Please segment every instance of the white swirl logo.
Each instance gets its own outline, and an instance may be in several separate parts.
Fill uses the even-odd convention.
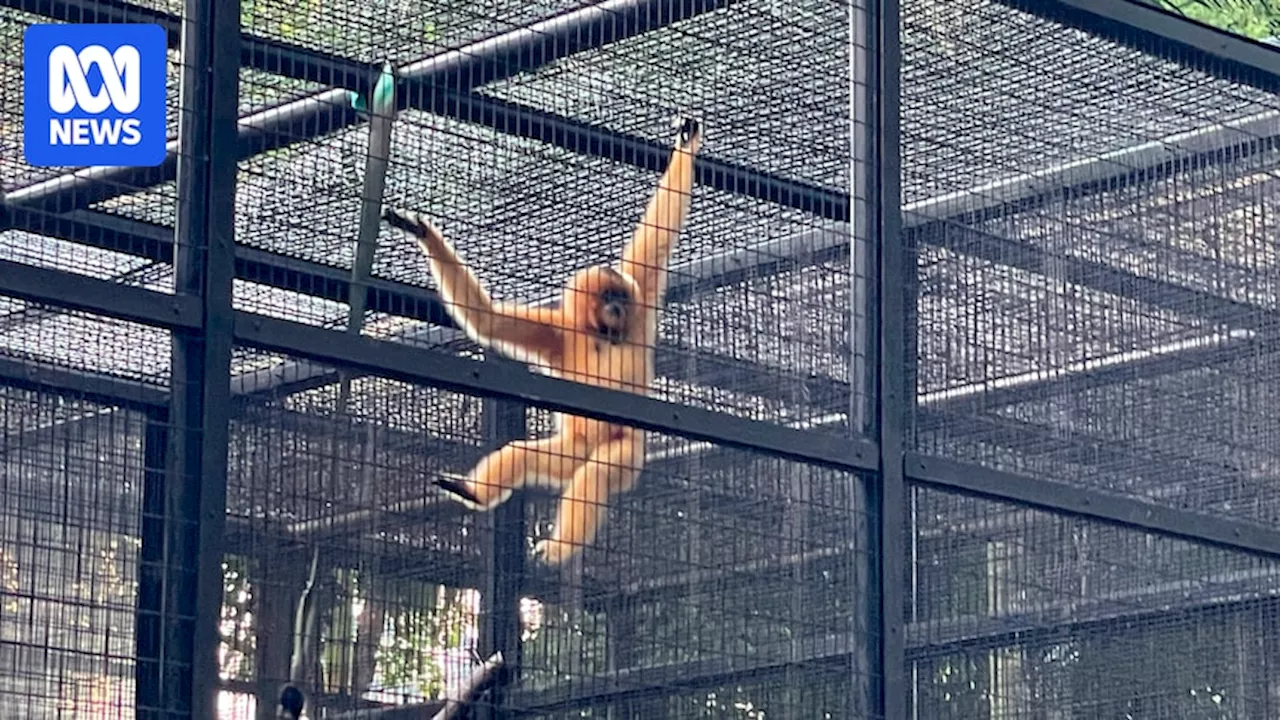
[[[112,107],[118,112],[128,114],[137,110],[141,100],[140,52],[132,45],[122,45],[113,54],[100,45],[89,45],[77,54],[70,46],[60,45],[49,52],[49,105],[52,112],[66,114],[77,108],[86,113],[99,114]],[[96,93],[90,91],[87,76],[92,66],[97,66],[102,78],[102,85]]]

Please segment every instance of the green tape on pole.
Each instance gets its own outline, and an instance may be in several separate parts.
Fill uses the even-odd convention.
[[[395,84],[395,78],[392,66],[385,61],[382,70],[372,90],[372,107],[385,111],[392,104]],[[369,112],[370,104],[365,97],[354,91],[348,91],[349,104],[359,112]]]
[[[384,63],[382,72],[373,90],[373,106],[382,113],[393,107],[393,100],[395,81],[393,70],[390,63]]]

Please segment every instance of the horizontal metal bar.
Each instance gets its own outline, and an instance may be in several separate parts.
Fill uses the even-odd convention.
[[[190,297],[163,293],[73,273],[0,259],[0,294],[38,303],[44,303],[162,328],[195,330],[202,326],[201,303]]]
[[[965,615],[908,625],[909,659],[919,661],[1001,648],[1033,645],[1038,641],[1067,637],[1078,638],[1087,633],[1121,631],[1129,627],[1158,627],[1162,621],[1176,620],[1183,623],[1199,615],[1220,617],[1227,612],[1247,612],[1262,606],[1274,607],[1280,599],[1275,583],[1280,576],[1272,567],[1259,570],[1227,572],[1177,581],[1094,597],[1076,597],[1040,604],[1032,611],[1001,616]]]
[[[1242,160],[1274,148],[1280,141],[1280,111],[1268,110],[1252,115],[1176,133],[1146,142],[1082,158],[907,204],[903,208],[905,225],[918,228],[940,219],[969,224],[1035,208],[1047,201],[1059,202],[1155,180],[1177,171],[1200,165]]]
[[[1136,274],[1103,262],[1082,259],[1063,254],[1048,255],[1038,249],[1015,240],[979,230],[952,220],[933,223],[928,230],[917,228],[917,240],[927,245],[946,248],[959,254],[981,259],[996,265],[1021,269],[1033,274],[1042,276],[1051,271],[1065,281],[1119,297],[1134,298],[1146,304],[1183,314],[1197,316],[1217,323],[1259,327],[1271,325],[1280,315],[1274,310],[1159,279]]]
[[[397,70],[397,107],[425,106],[441,89],[462,92],[549,64],[557,59],[632,37],[727,5],[727,0],[605,0],[405,65]],[[239,120],[239,159],[331,133],[359,122],[362,115],[350,105],[347,88],[333,88],[243,117]],[[167,160],[155,168],[86,168],[14,190],[9,194],[9,204],[63,213],[174,179],[176,170],[177,140],[169,142]],[[276,68],[283,70],[303,62],[300,57]],[[259,53],[269,55],[275,50],[265,47]]]
[[[634,394],[549,377],[509,364],[488,363],[414,348],[404,344],[348,335],[292,322],[239,311],[235,324],[235,338],[243,345],[411,382],[474,395],[514,400],[534,406],[758,452],[850,471],[870,470],[875,467],[875,447],[868,442],[832,434],[803,431],[708,410],[684,406]]]
[[[416,702],[407,704],[339,711],[327,714],[325,720],[434,720],[438,713],[447,706],[447,702],[442,700],[432,700],[420,703]]]
[[[668,697],[683,690],[690,691],[725,684],[766,680],[791,671],[809,676],[811,682],[819,669],[830,669],[833,679],[844,671],[852,652],[872,640],[848,634],[833,634],[810,638],[798,637],[790,644],[800,648],[809,648],[794,659],[783,659],[730,656],[704,660],[666,664],[653,667],[621,670],[606,676],[575,678],[574,682],[543,690],[526,690],[512,693],[511,704],[518,715],[542,715],[552,710],[561,712],[596,704],[654,697]]]
[[[1268,46],[1233,33],[1191,20],[1148,3],[1110,0],[997,0],[1012,7],[1148,53],[1190,69],[1253,86],[1268,92],[1280,92],[1280,53]]]
[[[51,391],[101,404],[143,410],[156,410],[166,407],[168,402],[168,389],[128,379],[97,373],[76,370],[0,356],[0,384],[36,391]]]
[[[938,412],[959,416],[977,414],[987,408],[1004,406],[1047,397],[1059,397],[1098,387],[1166,375],[1185,370],[1213,365],[1254,352],[1270,351],[1280,346],[1280,333],[1273,331],[1268,335],[1248,330],[1237,330],[1223,333],[1214,333],[1147,349],[1123,352],[1070,363],[1062,367],[1024,373],[988,381],[977,382],[954,388],[921,394],[918,401],[921,406]]]
[[[16,229],[109,250],[169,265],[173,259],[173,228],[90,210],[80,210],[58,215],[15,207],[10,214],[11,226]],[[236,248],[236,278],[243,280],[338,302],[345,302],[349,299],[350,271],[340,268],[241,245]],[[435,292],[419,286],[371,277],[364,282],[368,285],[366,304],[369,310],[451,327],[452,321]]]
[[[1089,519],[1164,536],[1273,558],[1280,557],[1280,532],[1260,525],[1216,515],[1209,515],[1144,501],[1138,498],[1086,487],[1005,472],[970,463],[965,463],[908,452],[904,460],[908,479],[914,483],[1006,503],[1015,503],[1057,514]]]
[[[313,548],[318,541],[322,544],[328,562],[335,567],[357,567],[367,562],[371,552],[380,553],[379,576],[384,579],[411,578],[417,581],[433,582],[459,588],[483,588],[485,580],[483,568],[477,566],[472,555],[461,553],[445,553],[388,540],[381,526],[363,532],[323,538],[299,537],[291,534],[286,527],[274,521],[227,514],[225,543],[228,553],[260,558],[263,553],[278,553]],[[558,602],[565,589],[557,572],[546,566],[530,569],[522,580],[523,590],[530,596],[549,603]]]

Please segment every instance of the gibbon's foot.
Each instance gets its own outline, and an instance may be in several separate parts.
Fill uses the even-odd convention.
[[[409,211],[403,211],[392,208],[385,208],[382,215],[383,219],[392,227],[399,229],[418,237],[424,237],[432,227],[425,217],[418,213]]]
[[[558,566],[570,559],[575,553],[577,548],[571,544],[563,541],[547,538],[536,543],[533,552],[534,558],[547,565]]]
[[[474,510],[479,510],[484,508],[477,497],[462,484],[451,480],[440,478],[432,482],[448,494],[448,496]]]
[[[687,147],[696,141],[701,139],[702,131],[703,130],[701,121],[695,118],[682,116],[679,116],[673,119],[673,126],[677,131],[677,145],[682,148]]]

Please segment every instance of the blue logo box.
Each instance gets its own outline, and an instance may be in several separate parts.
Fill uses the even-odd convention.
[[[158,24],[36,24],[28,27],[24,36],[24,153],[27,163],[38,166],[157,166],[166,157],[166,34]]]

